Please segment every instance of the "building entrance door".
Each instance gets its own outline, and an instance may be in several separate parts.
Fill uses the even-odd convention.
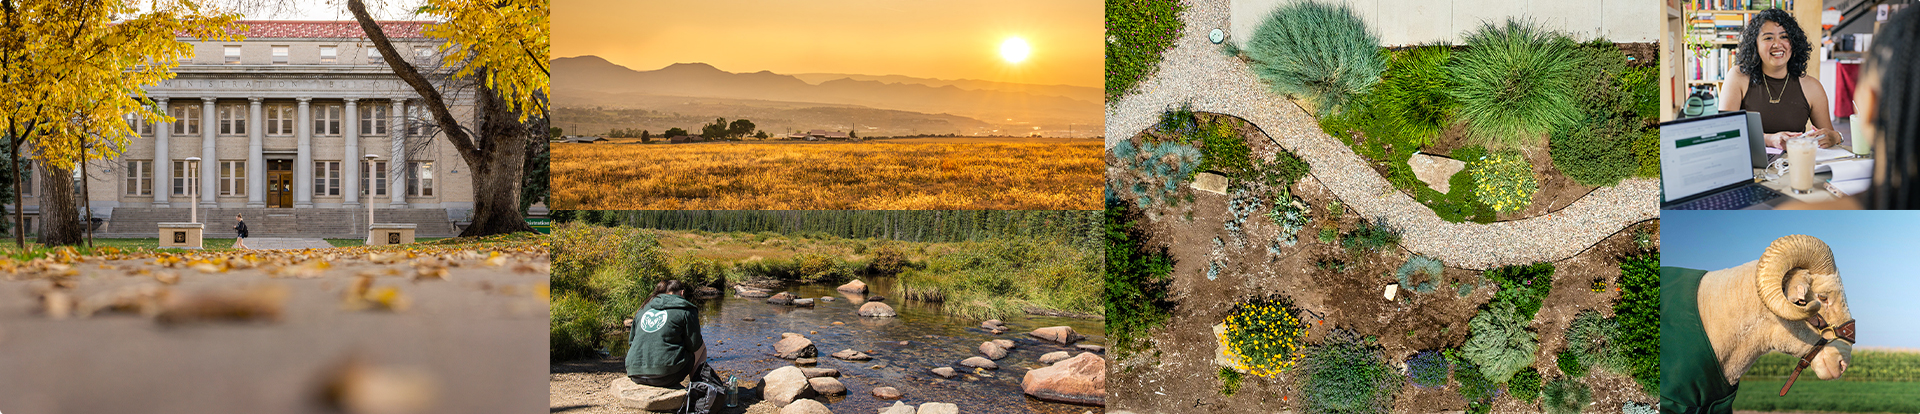
[[[268,188],[267,201],[268,207],[275,208],[292,208],[293,177],[291,160],[268,160],[267,169]]]

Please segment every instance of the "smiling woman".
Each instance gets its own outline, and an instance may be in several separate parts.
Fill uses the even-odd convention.
[[[1019,37],[1010,37],[1001,44],[1000,49],[1000,54],[1007,62],[1017,64],[1023,61],[1027,58],[1031,51],[1029,44],[1023,39]]]

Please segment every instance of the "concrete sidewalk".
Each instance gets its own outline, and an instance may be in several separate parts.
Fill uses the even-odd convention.
[[[323,239],[313,238],[246,238],[245,243],[249,249],[290,249],[329,248],[334,247]],[[232,247],[230,246],[205,246],[209,247]]]

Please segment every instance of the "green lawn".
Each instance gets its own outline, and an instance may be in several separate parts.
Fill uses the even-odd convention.
[[[158,249],[158,238],[95,238],[92,246],[99,247],[113,247],[121,249],[132,249],[136,248],[153,249]],[[230,250],[236,239],[231,238],[205,238],[202,245],[209,250]],[[334,247],[364,246],[364,239],[323,239]],[[16,251],[13,247],[11,239],[0,241],[0,250],[12,255]],[[36,240],[29,238],[27,242],[28,250],[33,251],[41,251],[45,247],[38,244]],[[442,238],[417,238],[415,243],[437,240]]]
[[[1809,411],[1871,413],[1879,412],[1900,413],[1920,412],[1920,382],[1860,382],[1839,380],[1833,381],[1818,380],[1809,369],[1795,384],[1786,397],[1778,396],[1785,380],[1742,380],[1734,406],[1734,410],[1775,411]]]

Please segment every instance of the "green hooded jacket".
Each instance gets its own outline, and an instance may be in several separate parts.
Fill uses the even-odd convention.
[[[1738,386],[1728,383],[1700,319],[1697,295],[1699,284],[1706,271],[1673,267],[1662,267],[1661,272],[1660,393],[1662,414],[1714,414],[1731,413]]]
[[[646,306],[636,312],[630,338],[631,343],[625,361],[628,375],[658,376],[684,373],[690,370],[695,351],[703,345],[698,309],[694,304],[679,296],[671,294],[661,294],[652,299]]]

